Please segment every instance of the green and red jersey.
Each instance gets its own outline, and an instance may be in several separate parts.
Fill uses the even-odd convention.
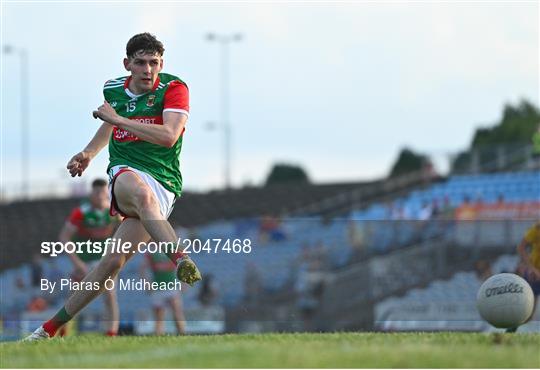
[[[167,111],[177,112],[189,115],[189,92],[186,84],[176,76],[160,72],[151,92],[138,95],[133,94],[128,88],[131,77],[122,77],[110,80],[105,83],[103,91],[105,99],[116,111],[119,115],[142,124],[152,124],[163,125],[163,113]],[[142,140],[128,131],[115,126],[109,142],[109,165],[107,171],[115,165],[126,165],[148,173],[168,190],[180,197],[182,187],[182,178],[180,170],[179,159],[183,138],[183,131],[176,143],[170,148],[151,143]]]
[[[72,239],[75,242],[84,242],[88,240],[92,242],[104,242],[107,238],[111,237],[115,228],[117,221],[116,219],[110,216],[108,209],[99,210],[92,207],[91,203],[84,203],[73,210],[68,219],[68,222],[75,226],[77,229],[76,233]],[[87,253],[86,248],[83,248],[83,253],[77,255],[82,260],[86,262],[101,259],[101,253]]]
[[[165,254],[161,253],[147,253],[146,256],[153,274],[153,278],[154,282],[163,283],[174,282],[176,278],[176,266],[172,262]]]

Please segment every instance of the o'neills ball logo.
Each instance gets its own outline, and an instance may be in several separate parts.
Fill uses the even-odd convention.
[[[150,95],[150,97],[149,95],[146,103],[146,106],[151,107],[154,105],[156,96],[154,95]]]
[[[509,284],[502,286],[486,289],[485,293],[486,297],[508,293],[523,293],[523,287],[517,284],[511,283],[510,282]]]

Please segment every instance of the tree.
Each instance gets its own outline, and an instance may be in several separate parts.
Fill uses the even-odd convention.
[[[518,144],[527,144],[531,142],[531,138],[538,126],[540,119],[540,113],[537,108],[525,100],[523,100],[515,107],[507,103],[503,110],[503,114],[501,120],[492,127],[484,128],[480,128],[476,130],[472,143],[472,148],[484,145],[513,143]]]
[[[454,160],[452,164],[452,172],[458,172],[470,169],[473,152],[478,154],[477,158],[479,170],[489,170],[498,153],[496,152],[501,150],[508,154],[512,154],[524,146],[532,143],[532,138],[539,125],[540,119],[540,111],[532,104],[525,100],[523,100],[515,106],[508,104],[504,106],[501,119],[492,126],[478,128],[475,132],[469,149],[459,153]],[[525,161],[525,156],[513,159],[520,161]]]
[[[266,186],[270,185],[288,183],[308,183],[310,182],[307,174],[304,169],[299,166],[289,164],[279,163],[273,166],[266,180]]]
[[[422,154],[416,153],[412,150],[408,148],[403,148],[400,153],[390,172],[389,176],[390,178],[404,175],[413,172],[417,172],[421,170],[426,168],[431,162],[430,158]]]

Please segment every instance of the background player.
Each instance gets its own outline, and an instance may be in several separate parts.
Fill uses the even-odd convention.
[[[534,225],[527,230],[523,238],[517,247],[517,251],[520,257],[520,262],[518,266],[517,273],[523,277],[530,285],[533,291],[534,297],[534,303],[533,312],[527,322],[534,316],[538,301],[538,297],[540,294],[540,221],[537,221]],[[507,332],[513,332],[517,331],[517,327],[515,328],[507,329]],[[528,250],[530,247],[530,253]]]
[[[112,236],[114,231],[120,220],[119,218],[110,216],[109,211],[110,200],[107,188],[107,182],[102,179],[97,179],[92,182],[91,191],[88,201],[73,209],[68,219],[65,223],[59,235],[59,240],[64,244],[70,241],[80,241],[103,242],[108,238]],[[102,256],[102,253],[88,253],[83,247],[83,253],[79,254],[73,253],[68,254],[74,266],[74,272],[72,278],[80,282],[87,274],[92,269],[97,266]],[[111,290],[106,290],[104,294],[107,317],[107,326],[106,333],[109,337],[117,335],[119,323],[119,310],[115,288]]]
[[[175,200],[181,195],[182,181],[179,165],[179,157],[182,145],[184,128],[189,114],[189,94],[186,84],[176,76],[162,72],[164,45],[149,33],[134,35],[127,43],[124,66],[131,75],[108,80],[103,89],[105,101],[92,115],[104,121],[88,145],[68,162],[67,168],[72,176],[81,176],[91,161],[108,143],[110,162],[108,168],[110,183],[112,215],[117,212],[126,217],[114,234],[114,238],[133,245],[133,249],[126,252],[115,251],[104,256],[96,267],[85,277],[84,281],[99,284],[100,290],[76,290],[58,312],[25,340],[38,340],[53,337],[57,330],[105,290],[105,281],[116,276],[125,263],[133,256],[139,243],[152,239],[159,243],[177,244],[177,235],[167,219],[172,211]],[[166,255],[177,264],[178,279],[191,285],[202,278],[192,259],[182,253],[169,249]]]
[[[519,245],[517,247],[518,254],[520,255],[521,259],[525,265],[524,278],[530,283],[536,298],[540,293],[540,221],[538,221],[528,229]],[[535,299],[535,306],[536,308],[537,299]]]
[[[164,326],[165,310],[168,305],[171,308],[173,315],[176,328],[178,334],[185,334],[185,318],[183,312],[182,303],[179,295],[176,290],[157,290],[151,292],[152,305],[155,316],[155,335],[164,335]],[[140,271],[141,276],[146,278],[146,272],[149,268],[152,273],[153,281],[159,283],[165,283],[174,282],[175,278],[175,266],[166,255],[159,253],[146,253],[144,262],[141,264]]]

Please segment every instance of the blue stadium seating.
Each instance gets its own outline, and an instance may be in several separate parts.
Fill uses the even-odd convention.
[[[274,291],[284,287],[291,279],[294,272],[295,261],[300,258],[304,244],[313,251],[319,242],[323,243],[330,268],[338,268],[347,264],[354,253],[348,241],[348,221],[351,219],[359,221],[369,221],[370,237],[366,242],[367,249],[373,252],[384,253],[397,247],[404,247],[414,241],[417,234],[417,223],[405,222],[384,222],[389,218],[386,204],[377,203],[366,209],[353,211],[348,219],[336,219],[329,223],[324,223],[322,219],[317,217],[302,219],[282,219],[282,227],[287,238],[283,241],[262,243],[258,239],[258,220],[253,218],[234,221],[217,222],[194,229],[200,240],[219,238],[225,239],[238,238],[251,238],[253,248],[251,254],[219,252],[214,254],[203,252],[192,256],[197,262],[203,274],[213,274],[219,286],[220,302],[225,305],[235,305],[243,299],[247,263],[251,262],[258,267],[264,289]],[[447,196],[452,207],[459,206],[467,196],[474,202],[480,196],[485,203],[495,202],[501,194],[506,201],[518,202],[531,201],[540,201],[540,171],[497,174],[468,175],[452,176],[446,182],[435,184],[427,189],[413,191],[405,197],[393,202],[409,209],[414,218],[424,202],[436,199],[440,202]],[[142,292],[131,291],[118,293],[122,313],[135,317],[138,307],[149,306],[150,296]],[[3,297],[9,297],[15,293],[15,280],[17,276],[29,277],[29,267],[25,266],[5,271],[0,276],[0,281]],[[120,277],[137,277],[142,256],[135,256],[121,273]],[[195,306],[200,283],[194,288],[184,290],[183,295],[186,307]],[[68,276],[72,268],[66,256],[58,257],[57,265],[63,275]],[[440,232],[435,225],[429,225],[421,230],[425,237],[433,236]],[[101,309],[101,304],[95,302],[90,309]],[[14,307],[2,305],[2,312]],[[49,266],[45,263],[45,274],[49,273]]]

